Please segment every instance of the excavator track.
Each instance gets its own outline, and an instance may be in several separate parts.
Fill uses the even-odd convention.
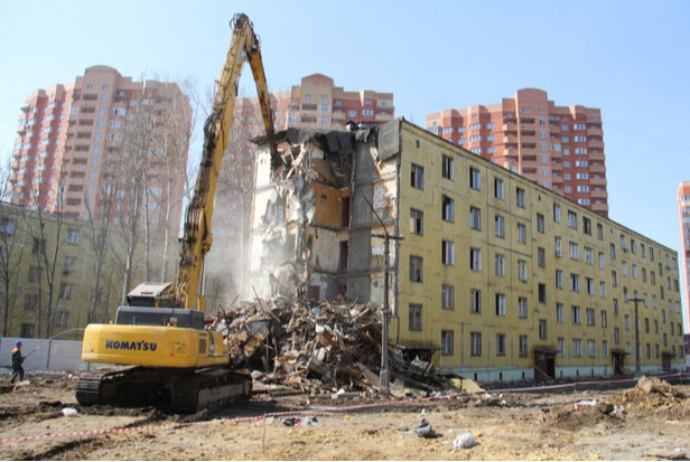
[[[194,371],[136,367],[85,375],[77,383],[76,397],[79,404],[84,406],[95,405],[128,406],[155,405],[169,407],[176,412],[193,413],[205,408],[216,408],[231,402],[251,397],[252,382],[251,376],[224,368],[210,368]]]

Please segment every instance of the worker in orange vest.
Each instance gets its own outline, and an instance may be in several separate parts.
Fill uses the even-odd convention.
[[[20,339],[15,342],[15,347],[11,353],[11,375],[10,384],[14,383],[18,379],[19,382],[22,382],[24,378],[24,370],[22,366],[24,359],[21,353],[22,343]]]

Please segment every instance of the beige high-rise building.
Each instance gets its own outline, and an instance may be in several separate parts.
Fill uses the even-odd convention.
[[[47,90],[40,89],[27,96],[19,117],[18,136],[12,152],[10,182],[6,196],[11,203],[24,207],[38,209],[49,213],[58,212],[73,217],[102,219],[108,217],[116,223],[123,219],[123,212],[132,201],[144,202],[151,230],[162,231],[166,224],[177,233],[180,224],[191,115],[189,101],[176,84],[149,80],[137,83],[109,66],[98,65],[87,68],[83,76],[78,76],[73,83],[55,85]],[[139,178],[144,187],[138,192],[129,183]],[[170,212],[169,220],[163,217]]]
[[[608,197],[601,113],[600,109],[581,106],[559,106],[549,99],[545,91],[537,89],[522,89],[517,91],[514,98],[503,98],[500,103],[486,106],[476,105],[461,109],[448,109],[426,116],[426,128],[445,139],[512,171],[528,178],[603,216],[608,218]]]

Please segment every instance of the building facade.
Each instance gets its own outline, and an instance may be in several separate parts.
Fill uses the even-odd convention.
[[[19,118],[18,135],[12,154],[10,184],[6,195],[13,204],[52,213],[57,211],[71,217],[105,219],[118,222],[126,219],[123,213],[132,202],[145,202],[149,224],[159,232],[168,226],[177,233],[180,223],[191,118],[191,109],[188,99],[175,83],[152,81],[136,82],[108,66],[92,66],[70,84],[57,84],[47,90],[39,89],[27,97]],[[139,193],[126,179],[143,180],[144,190]]]
[[[682,317],[676,252],[567,199],[553,191],[405,121],[397,119],[371,132],[305,134],[285,132],[281,140],[289,146],[295,160],[278,181],[271,179],[269,156],[263,146],[257,157],[252,223],[251,285],[261,294],[349,300],[383,305],[387,270],[391,312],[391,341],[417,354],[431,358],[441,369],[485,382],[621,374],[667,370],[684,365]]]
[[[503,98],[501,103],[486,106],[478,105],[460,109],[449,109],[426,116],[426,125],[429,130],[441,137],[514,172],[518,173],[564,196],[604,217],[608,217],[608,200],[601,109],[580,106],[559,106],[549,99],[546,92],[538,89],[520,89],[513,98]]]
[[[0,203],[0,335],[6,337],[33,338],[48,338],[59,335],[61,339],[81,339],[81,330],[90,322],[106,323],[113,320],[122,296],[125,269],[122,257],[127,246],[118,233],[104,232],[104,228],[89,221],[55,214],[50,214]],[[134,285],[145,280],[144,242],[138,243],[132,278]],[[150,264],[159,264],[164,250],[164,234],[154,233],[150,236],[154,259]],[[171,259],[177,255],[179,247],[167,250]],[[172,280],[172,274],[167,274],[167,280]]]

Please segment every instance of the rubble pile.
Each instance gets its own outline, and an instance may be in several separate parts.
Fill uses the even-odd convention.
[[[620,395],[616,400],[616,404],[624,406],[629,409],[650,411],[664,407],[668,407],[683,404],[687,401],[687,396],[683,393],[674,388],[671,384],[658,378],[641,377],[635,388],[628,390]]]
[[[256,369],[254,376],[264,383],[284,385],[311,394],[331,393],[338,391],[378,392],[381,360],[381,312],[376,306],[367,304],[320,302],[312,304],[302,301],[289,301],[281,297],[270,300],[258,300],[231,307],[219,314],[216,328],[223,330],[226,343],[229,347],[232,367]],[[402,349],[391,345],[389,349],[391,375],[427,389],[445,388],[443,379],[439,377],[434,366],[417,358],[408,361]]]

